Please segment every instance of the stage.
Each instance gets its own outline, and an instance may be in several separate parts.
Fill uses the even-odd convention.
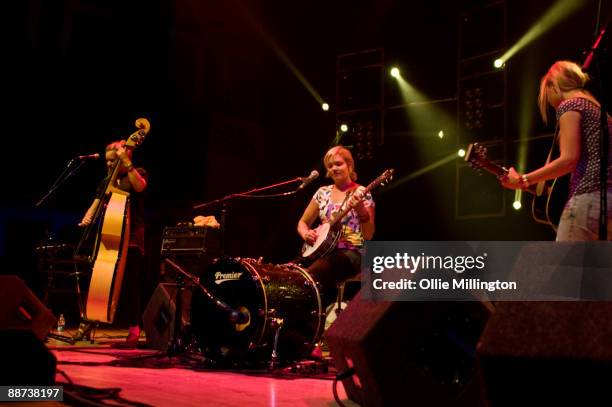
[[[205,367],[197,354],[192,360],[178,357],[170,358],[165,353],[155,358],[158,351],[147,349],[143,333],[138,349],[113,349],[112,344],[121,343],[128,330],[105,329],[97,331],[94,344],[84,341],[71,345],[52,339],[47,341],[47,346],[57,358],[57,385],[64,385],[64,402],[74,405],[84,405],[81,401],[71,402],[76,397],[82,397],[87,394],[108,395],[113,393],[112,389],[121,389],[117,394],[121,399],[110,397],[102,401],[120,403],[112,405],[183,406],[241,406],[247,403],[251,406],[290,406],[295,407],[336,406],[332,391],[334,372],[332,365],[327,373],[317,372],[312,361],[306,362],[305,366],[311,365],[313,371],[292,372],[290,368],[267,370],[219,370]],[[348,407],[357,405],[347,400],[342,384],[338,384],[338,391],[341,399]]]

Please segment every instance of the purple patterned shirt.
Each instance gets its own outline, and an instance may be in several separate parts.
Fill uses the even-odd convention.
[[[579,113],[581,117],[580,122],[581,137],[580,144],[580,155],[579,160],[571,176],[569,194],[568,199],[575,195],[599,191],[600,187],[599,175],[600,155],[600,137],[601,133],[600,124],[600,108],[590,100],[580,97],[575,97],[563,101],[558,107],[556,115],[557,120],[565,113],[569,111],[575,111]],[[608,169],[608,185],[612,185],[612,143],[610,143]],[[608,117],[608,129],[612,137],[612,118]]]

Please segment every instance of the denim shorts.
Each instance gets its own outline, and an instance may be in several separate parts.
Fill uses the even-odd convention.
[[[591,192],[573,196],[568,200],[562,213],[557,232],[556,241],[586,241],[599,239],[599,224],[600,192]],[[612,191],[608,189],[607,198],[607,240],[612,240]]]

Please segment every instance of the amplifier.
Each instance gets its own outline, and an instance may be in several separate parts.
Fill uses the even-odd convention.
[[[218,249],[218,231],[208,227],[194,226],[179,226],[175,227],[165,227],[163,231],[163,237],[161,251],[162,258],[172,255],[205,255],[203,254],[214,255]],[[213,253],[209,253],[211,248]]]

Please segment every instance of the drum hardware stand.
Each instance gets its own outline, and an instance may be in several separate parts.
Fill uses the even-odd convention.
[[[186,350],[184,345],[185,341],[182,335],[182,328],[181,330],[183,307],[182,303],[184,288],[185,290],[185,282],[182,274],[177,274],[176,279],[175,304],[175,309],[173,333],[172,338],[169,343],[167,349],[167,353],[169,357],[177,356],[183,354]]]
[[[182,336],[181,321],[182,323],[182,296],[185,286],[185,277],[195,286],[199,288],[216,306],[229,313],[231,322],[236,323],[244,322],[244,313],[236,311],[212,295],[204,286],[200,284],[199,279],[188,272],[170,258],[166,257],[163,261],[178,272],[176,280],[177,282],[177,288],[174,299],[175,305],[173,336],[168,345],[167,351],[148,355],[131,358],[132,361],[156,358],[161,356],[171,358],[177,357],[184,358],[192,362],[201,363],[206,360],[187,354],[190,352],[189,345],[185,343],[185,339]]]
[[[282,328],[284,320],[281,318],[272,318],[272,322],[276,328],[274,338],[274,342],[271,355],[271,359],[269,365],[269,370],[274,370],[275,366],[277,363],[278,355],[277,350],[279,335]]]
[[[171,266],[178,272],[176,276],[176,289],[174,297],[175,310],[174,317],[174,325],[172,329],[172,338],[170,339],[166,350],[147,355],[132,357],[119,363],[124,366],[126,360],[130,362],[142,361],[152,359],[166,358],[170,359],[179,358],[181,362],[189,363],[193,362],[200,364],[205,361],[203,359],[191,354],[193,351],[190,343],[188,343],[183,336],[182,322],[183,316],[183,307],[182,303],[183,299],[183,293],[186,286],[185,277],[197,285],[199,280],[172,260],[167,257],[163,259],[165,263]]]

